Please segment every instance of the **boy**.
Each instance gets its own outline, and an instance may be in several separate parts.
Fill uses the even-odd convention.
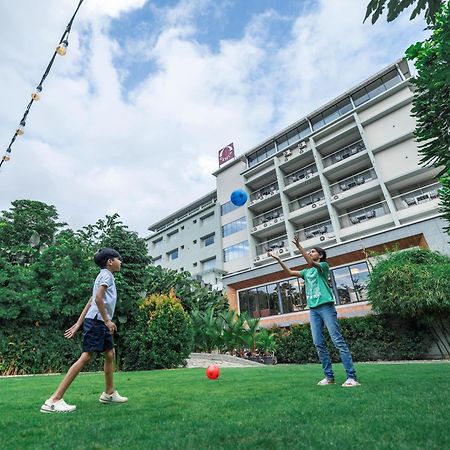
[[[326,251],[319,247],[314,247],[307,253],[300,244],[298,236],[292,241],[308,263],[308,268],[298,272],[289,269],[276,254],[269,253],[282,267],[288,275],[304,278],[307,304],[310,309],[310,323],[313,340],[326,377],[317,383],[320,387],[335,383],[334,375],[330,358],[324,339],[323,330],[325,324],[334,345],[339,351],[348,378],[341,386],[346,387],[353,387],[360,386],[356,379],[356,373],[349,349],[340,331],[332,292],[328,284],[329,266],[326,260]]]
[[[78,374],[90,360],[94,352],[103,352],[105,359],[104,365],[105,381],[105,390],[98,400],[103,403],[122,403],[127,402],[128,398],[120,396],[114,388],[113,379],[115,354],[112,334],[117,330],[116,326],[111,320],[114,313],[117,297],[114,277],[114,273],[121,269],[121,257],[118,252],[110,248],[103,248],[94,257],[94,261],[101,269],[94,283],[92,297],[85,306],[78,320],[72,327],[65,331],[64,336],[69,339],[73,337],[83,323],[83,347],[81,356],[71,367],[55,392],[41,407],[41,412],[45,413],[60,412],[72,412],[76,410],[76,406],[67,404],[63,399],[64,394]]]

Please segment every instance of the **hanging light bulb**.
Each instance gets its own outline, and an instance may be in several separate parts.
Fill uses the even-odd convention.
[[[2,161],[8,162],[6,161],[10,161],[11,158],[10,157],[11,150],[9,147],[6,151],[6,152],[2,159],[4,160]]]
[[[35,101],[39,101],[41,97],[42,87],[39,85],[36,89],[31,95],[31,98]]]
[[[68,41],[66,40],[64,40],[57,46],[56,51],[60,56],[62,56],[66,55],[68,45]]]
[[[16,131],[17,135],[18,135],[20,136],[24,134],[24,129],[25,125],[26,125],[24,121],[21,121],[19,126]]]

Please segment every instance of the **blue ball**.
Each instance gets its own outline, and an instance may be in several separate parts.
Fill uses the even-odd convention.
[[[248,198],[247,194],[244,190],[240,189],[236,189],[238,190],[233,191],[230,198],[232,203],[236,206],[241,206],[245,204]]]

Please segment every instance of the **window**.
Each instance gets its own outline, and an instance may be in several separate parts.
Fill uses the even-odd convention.
[[[242,217],[238,219],[223,226],[222,227],[222,236],[225,237],[240,231],[246,228],[247,223],[246,221],[246,217]]]
[[[243,242],[236,244],[226,248],[223,250],[223,254],[224,262],[228,262],[245,256],[249,253],[249,245],[248,241],[243,241]]]
[[[256,164],[265,160],[276,153],[277,149],[276,150],[275,142],[272,142],[267,145],[261,148],[257,151],[247,157],[249,167],[256,165]]]
[[[216,257],[214,257],[201,262],[203,272],[214,269],[216,266]]]
[[[153,262],[154,266],[161,266],[162,264],[162,256],[158,256],[153,259]]]
[[[227,214],[235,210],[240,207],[235,205],[230,201],[222,205],[221,206],[221,214],[222,216]]]
[[[193,240],[193,244],[197,244],[197,240]]]
[[[366,262],[359,263],[331,270],[332,276],[338,295],[338,304],[345,304],[358,302],[367,300],[367,286],[369,275],[368,266]]]
[[[167,253],[169,260],[173,260],[178,259],[178,248],[174,250],[171,250],[173,251]]]
[[[209,223],[211,223],[214,218],[214,212],[211,213],[205,216],[200,218],[201,221],[201,225],[205,225]]]
[[[175,241],[178,237],[179,232],[178,229],[174,231],[169,233],[168,234],[167,236],[169,241]]]
[[[153,244],[153,248],[156,249],[160,248],[163,242],[163,238],[162,237],[152,242]]]
[[[193,267],[197,267],[198,263],[196,262],[194,262],[193,265]]]
[[[214,233],[207,236],[201,238],[201,240],[203,244],[203,246],[207,247],[208,246],[214,244],[215,239],[215,235]]]

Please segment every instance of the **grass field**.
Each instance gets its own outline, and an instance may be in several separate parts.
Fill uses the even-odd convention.
[[[322,377],[319,365],[268,366],[259,368],[222,369],[220,378],[214,382],[205,378],[204,369],[183,369],[164,371],[116,373],[116,384],[120,393],[130,398],[129,403],[122,405],[102,405],[97,399],[103,388],[102,373],[82,374],[74,383],[65,397],[66,401],[77,405],[77,412],[70,414],[40,414],[40,406],[60,381],[61,376],[40,376],[0,379],[0,449],[263,449],[440,449],[450,449],[450,363],[409,364],[358,364],[357,368],[362,387],[346,389],[339,385],[319,387],[315,383]],[[336,365],[337,381],[344,381],[343,366]]]

